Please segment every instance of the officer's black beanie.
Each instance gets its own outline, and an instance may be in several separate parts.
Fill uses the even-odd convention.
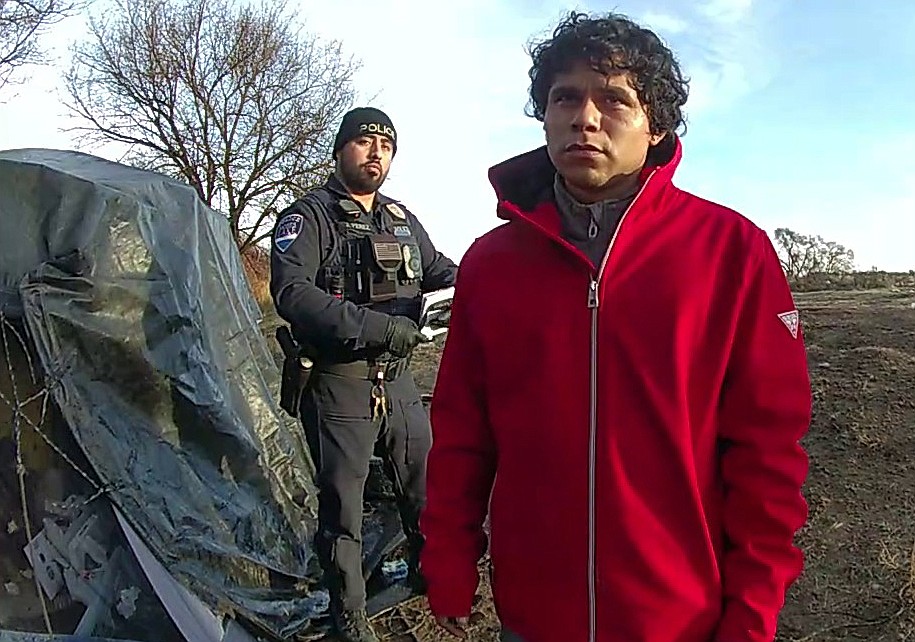
[[[366,133],[387,135],[391,138],[394,150],[396,154],[396,131],[390,118],[381,110],[370,107],[361,107],[353,109],[345,114],[342,120],[334,142],[333,152],[334,158],[337,153],[346,143],[355,138]]]

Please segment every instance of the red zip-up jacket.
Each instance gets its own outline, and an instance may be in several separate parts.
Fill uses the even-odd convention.
[[[426,539],[421,561],[433,614],[456,617],[468,615],[478,583],[477,564],[488,545],[483,526],[489,510],[493,595],[502,625],[529,642],[771,642],[786,590],[802,570],[802,555],[792,542],[808,513],[801,490],[809,464],[799,443],[811,420],[811,394],[803,339],[790,290],[768,235],[739,214],[674,187],[671,180],[681,155],[679,139],[673,139],[669,161],[643,170],[643,187],[622,219],[601,267],[594,264],[559,235],[559,218],[550,190],[554,170],[543,148],[512,159],[489,170],[501,217],[509,221],[477,239],[461,261],[450,327],[431,406],[433,444],[428,460],[427,505],[420,520]]]

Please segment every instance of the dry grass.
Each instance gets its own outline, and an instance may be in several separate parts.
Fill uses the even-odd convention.
[[[270,260],[269,251],[258,246],[254,246],[246,249],[241,255],[243,265],[248,281],[255,299],[262,310],[269,311],[273,309],[273,304],[269,289],[270,269]]]

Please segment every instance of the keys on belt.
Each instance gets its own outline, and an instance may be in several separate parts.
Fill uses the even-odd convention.
[[[372,382],[371,392],[372,420],[374,421],[390,414],[391,410],[386,388],[386,382],[395,380],[406,370],[407,364],[406,360],[399,360],[394,362],[374,363],[365,361],[339,364],[324,364],[317,366],[318,370],[342,376],[348,376],[367,379]]]
[[[388,414],[389,410],[385,385],[385,373],[383,369],[379,369],[377,373],[371,390],[372,406],[372,420],[375,421]]]

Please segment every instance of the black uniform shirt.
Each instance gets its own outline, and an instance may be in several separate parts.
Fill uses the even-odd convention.
[[[382,346],[389,315],[335,297],[316,286],[318,271],[337,246],[336,215],[316,199],[306,197],[296,201],[278,215],[271,246],[271,293],[279,315],[290,324],[298,338],[324,351],[338,354],[342,351],[357,353]],[[401,206],[419,247],[423,272],[421,291],[426,292],[454,285],[458,266],[437,250],[422,226],[413,214]],[[383,207],[395,200],[378,193],[371,214],[378,229],[384,229]],[[342,198],[352,199],[335,176],[331,176],[321,190],[327,190],[333,195],[332,202]]]

